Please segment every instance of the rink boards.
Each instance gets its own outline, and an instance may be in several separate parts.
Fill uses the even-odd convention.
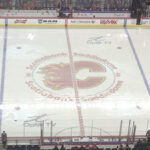
[[[0,76],[1,80],[0,96],[1,106],[1,130],[6,130],[9,136],[40,136],[40,122],[44,120],[45,124],[45,137],[50,135],[50,122],[57,123],[54,127],[54,136],[70,136],[71,134],[75,136],[93,135],[97,136],[101,135],[118,135],[119,130],[120,120],[124,120],[123,135],[127,135],[128,123],[130,119],[137,124],[137,134],[144,134],[149,126],[148,122],[150,110],[149,108],[150,102],[150,75],[149,66],[150,62],[149,58],[150,54],[149,50],[150,46],[149,40],[150,30],[138,28],[128,29],[124,28],[120,29],[116,28],[112,29],[107,28],[103,29],[73,29],[67,28],[69,25],[64,28],[55,29],[47,28],[10,28],[13,26],[24,27],[28,21],[24,20],[19,21],[15,20],[9,24],[9,20],[4,20],[5,24],[5,28],[1,28],[0,33],[0,68],[1,72]],[[40,26],[55,26],[54,23],[62,27],[62,23],[67,23],[63,18],[60,22],[53,19],[49,21],[39,21]],[[85,22],[80,20],[76,22],[70,19],[70,24],[73,28],[79,23],[83,27]],[[86,21],[87,27],[94,23],[99,22]],[[123,27],[121,21],[118,25]],[[104,18],[102,21],[107,26]],[[47,22],[51,23],[49,25],[45,24]],[[116,23],[114,20],[112,23]]]
[[[7,25],[10,27],[79,27],[83,28],[94,27],[150,27],[150,19],[142,19],[141,21],[141,25],[136,26],[136,19],[129,19],[131,18],[125,19],[108,18],[94,19],[96,18],[82,19],[78,18],[74,19],[70,19],[46,18],[32,19],[24,18],[20,19],[20,18],[13,19],[9,18],[11,19],[0,19],[0,26],[4,26]]]

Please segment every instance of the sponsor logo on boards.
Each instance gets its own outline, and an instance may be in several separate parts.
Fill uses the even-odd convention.
[[[27,23],[27,19],[17,19],[13,22],[16,24],[26,24]]]
[[[118,22],[118,20],[110,19],[101,19],[100,22],[100,24],[112,25],[116,25]]]
[[[58,22],[58,20],[48,19],[39,19],[38,22],[40,24],[57,24]]]

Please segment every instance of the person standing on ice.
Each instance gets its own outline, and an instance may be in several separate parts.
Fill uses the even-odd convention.
[[[140,25],[141,23],[142,9],[142,0],[137,0],[136,2],[137,16],[137,25]]]
[[[5,131],[3,131],[3,133],[1,135],[2,142],[3,146],[3,148],[5,148],[7,143],[7,135]]]

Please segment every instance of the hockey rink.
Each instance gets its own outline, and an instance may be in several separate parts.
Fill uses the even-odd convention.
[[[119,135],[120,120],[123,120],[122,136],[127,134],[129,120],[131,120],[131,131],[133,120],[137,127],[136,135],[145,135],[146,131],[150,128],[149,121],[150,117],[150,71],[149,67],[150,63],[150,29],[138,28],[126,29],[122,28],[114,29],[107,28],[87,29],[40,28],[8,28],[0,28],[0,75],[1,81],[0,96],[1,106],[0,125],[1,131],[5,130],[10,137],[35,136],[40,136],[40,123],[44,120],[44,136],[50,136],[50,125],[52,120],[54,125],[53,130],[53,136],[80,136]]]

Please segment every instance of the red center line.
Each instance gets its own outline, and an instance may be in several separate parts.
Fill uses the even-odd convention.
[[[66,26],[65,25],[66,36],[67,40],[68,48],[70,63],[72,77],[72,81],[74,89],[76,102],[76,106],[78,114],[79,120],[80,130],[82,138],[83,137],[85,136],[84,125],[82,113],[81,103],[80,102],[78,90],[78,86],[77,83],[75,70],[73,57],[72,52],[70,40],[68,31],[68,27]],[[67,19],[66,20],[67,22]]]

